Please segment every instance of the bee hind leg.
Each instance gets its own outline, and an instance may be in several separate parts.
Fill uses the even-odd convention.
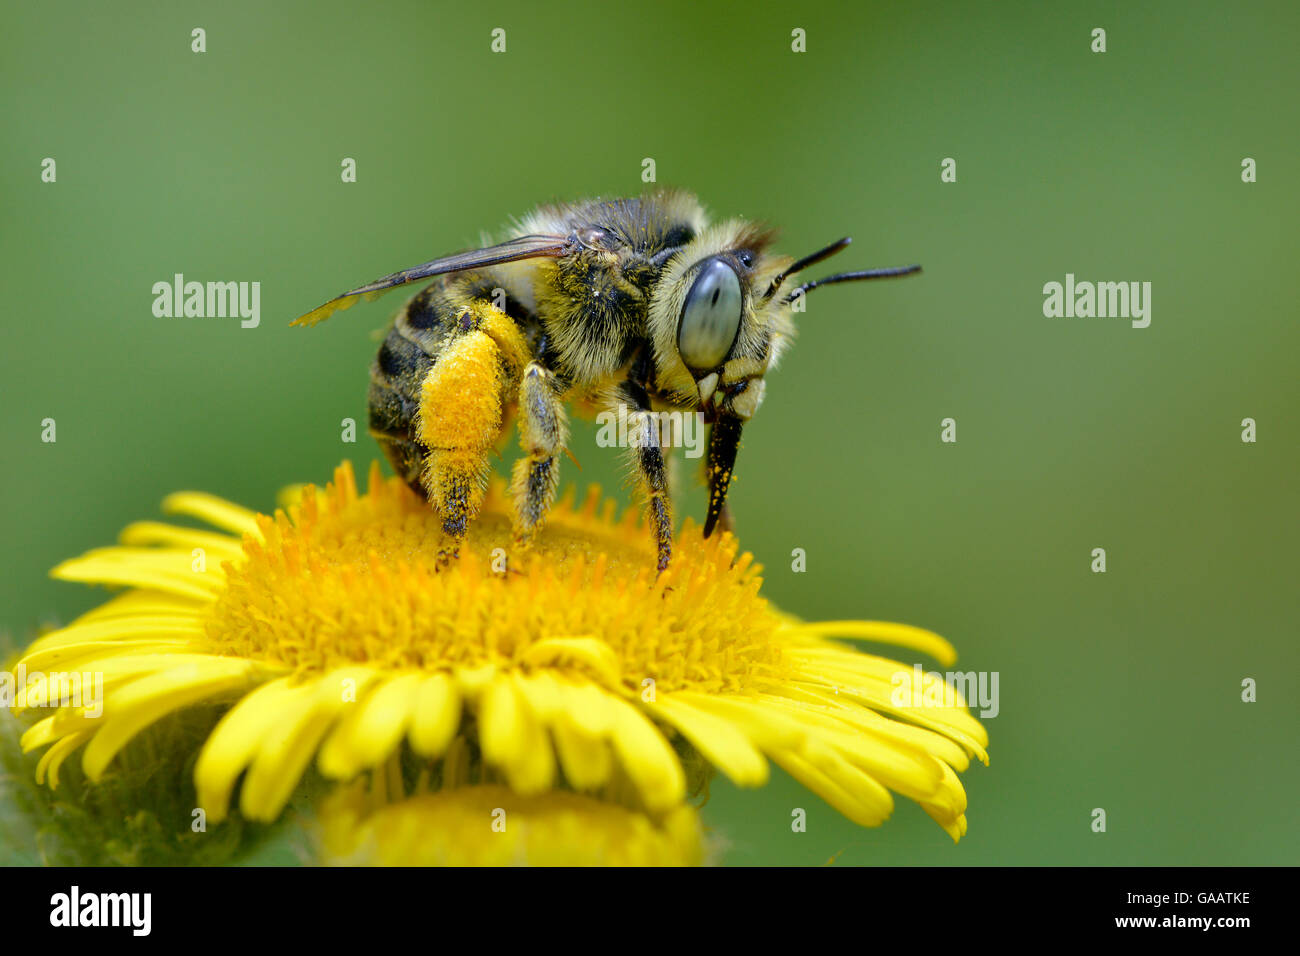
[[[503,399],[510,384],[510,365],[494,337],[478,327],[467,329],[452,341],[440,355],[422,382],[416,428],[419,441],[427,448],[419,480],[431,504],[442,517],[443,531],[452,541],[438,556],[441,564],[457,556],[469,526],[482,506],[490,474],[490,455],[502,428]]]

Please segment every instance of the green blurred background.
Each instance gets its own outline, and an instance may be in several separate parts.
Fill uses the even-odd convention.
[[[204,489],[264,509],[284,483],[325,479],[344,456],[363,465],[379,453],[364,431],[366,368],[399,294],[304,332],[288,320],[346,287],[464,246],[542,200],[639,193],[643,157],[655,158],[659,184],[690,187],[719,215],[746,214],[784,227],[783,250],[799,255],[847,233],[857,240],[837,268],[924,263],[923,277],[819,291],[746,439],[732,496],[743,543],[767,566],[767,595],[802,617],[895,619],[937,629],[960,648],[959,668],[1000,672],[1001,712],[989,722],[992,764],[966,772],[971,830],[958,847],[907,800],[883,828],[859,830],[779,773],[757,794],[717,784],[705,812],[737,863],[946,864],[1252,864],[1297,862],[1297,439],[1296,174],[1297,6],[1293,3],[706,4],[360,3],[8,4],[0,47],[0,261],[8,303],[0,359],[3,532],[1,629],[16,643],[99,602],[103,594],[46,578],[57,561],[108,542],[176,488]],[[1045,319],[1041,287],[1070,271],[1080,279],[1151,281],[1152,326],[1139,331],[1120,319]],[[261,281],[261,327],[244,330],[236,319],[155,319],[150,286],[179,272],[194,280]],[[618,460],[580,426],[566,478],[623,488]],[[340,443],[343,417],[363,423],[357,445]],[[1258,703],[1240,702],[1242,678],[1259,680]],[[1107,548],[1108,573],[1090,573],[1092,548]],[[940,420],[957,419],[958,443],[940,443]],[[790,831],[794,806],[809,809],[808,833]],[[357,159],[358,183],[340,182],[341,158]],[[507,53],[489,52],[492,28],[507,29]],[[958,182],[940,183],[942,158],[957,159]],[[1258,421],[1259,443],[1240,441],[1242,418]],[[1258,161],[1258,183],[1240,181],[1242,157]],[[57,159],[57,184],[40,182],[42,158]],[[1107,53],[1090,52],[1092,28],[1107,29]],[[1108,833],[1090,831],[1092,808],[1108,811]],[[57,419],[57,444],[39,440],[44,417]],[[192,28],[207,30],[207,53],[190,52]],[[807,53],[791,52],[792,28],[807,30]],[[790,571],[794,547],[807,549],[807,573]]]

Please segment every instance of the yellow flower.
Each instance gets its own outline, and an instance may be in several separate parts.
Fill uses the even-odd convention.
[[[686,866],[702,864],[706,853],[697,810],[684,803],[658,818],[574,792],[555,790],[529,797],[521,796],[501,785],[472,785],[432,791],[421,788],[405,798],[399,774],[376,771],[373,791],[364,780],[337,789],[320,806],[317,825],[322,861],[334,865],[428,866],[504,866],[508,865],[561,866]]]
[[[364,495],[346,463],[324,491],[309,487],[272,519],[199,492],[174,494],[165,509],[203,519],[226,534],[144,521],[126,528],[119,546],[96,550],[55,568],[56,578],[129,587],[129,591],[32,644],[13,668],[24,671],[15,707],[59,706],[25,731],[24,750],[46,747],[36,777],[56,787],[60,764],[80,746],[86,777],[97,781],[131,737],[168,714],[201,702],[231,703],[202,748],[194,773],[199,802],[213,823],[226,817],[239,778],[239,808],[249,820],[276,819],[312,761],[326,778],[348,780],[404,750],[433,767],[458,740],[471,743],[481,784],[501,783],[523,798],[565,788],[661,817],[683,803],[700,757],[742,787],[762,785],[772,760],[854,822],[880,824],[892,811],[891,790],[918,802],[955,840],[965,832],[966,795],[956,775],[974,755],[987,763],[985,732],[951,688],[927,674],[922,683],[926,707],[897,700],[899,677],[911,668],[828,639],[833,636],[877,640],[925,652],[950,665],[956,656],[949,643],[925,630],[877,622],[801,623],[773,609],[759,594],[759,570],[729,534],[705,541],[690,521],[681,532],[671,568],[656,578],[650,538],[631,512],[619,522],[594,488],[580,507],[566,497],[528,551],[516,551],[503,491],[494,487],[456,562],[439,569],[438,553],[447,543],[428,504],[374,466]],[[100,705],[67,696],[58,672],[103,674]]]

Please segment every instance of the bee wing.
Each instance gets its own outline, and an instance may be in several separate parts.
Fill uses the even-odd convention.
[[[558,257],[571,250],[576,238],[555,235],[529,235],[516,238],[494,246],[462,252],[388,275],[340,295],[294,320],[291,325],[311,326],[327,318],[336,311],[348,308],[361,299],[373,300],[393,288],[428,277],[526,259],[542,257]]]

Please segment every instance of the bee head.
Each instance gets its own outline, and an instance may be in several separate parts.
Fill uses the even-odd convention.
[[[847,237],[798,260],[770,252],[768,248],[775,236],[774,231],[736,219],[704,231],[675,255],[663,272],[652,299],[650,316],[659,384],[668,386],[685,405],[695,401],[709,419],[750,419],[761,403],[765,388],[764,378],[793,338],[792,303],[815,287],[839,282],[898,276],[918,272],[919,266],[842,273],[795,286],[792,278],[804,269],[845,249],[851,242]]]
[[[770,230],[737,220],[706,229],[669,259],[652,295],[649,315],[658,386],[674,393],[680,404],[699,408],[712,425],[706,470],[709,486],[709,505],[703,532],[707,538],[722,520],[728,487],[732,477],[743,424],[755,414],[764,397],[766,371],[773,368],[794,335],[792,302],[820,284],[907,274],[920,267],[839,274],[791,288],[791,276],[849,245],[847,237],[799,260],[767,251],[775,234]]]
[[[767,251],[775,232],[737,219],[706,229],[680,249],[666,265],[652,296],[649,323],[654,343],[658,384],[671,390],[684,405],[696,404],[710,420],[728,417],[746,421],[755,413],[764,396],[764,377],[795,333],[788,304],[767,292],[792,260]]]

